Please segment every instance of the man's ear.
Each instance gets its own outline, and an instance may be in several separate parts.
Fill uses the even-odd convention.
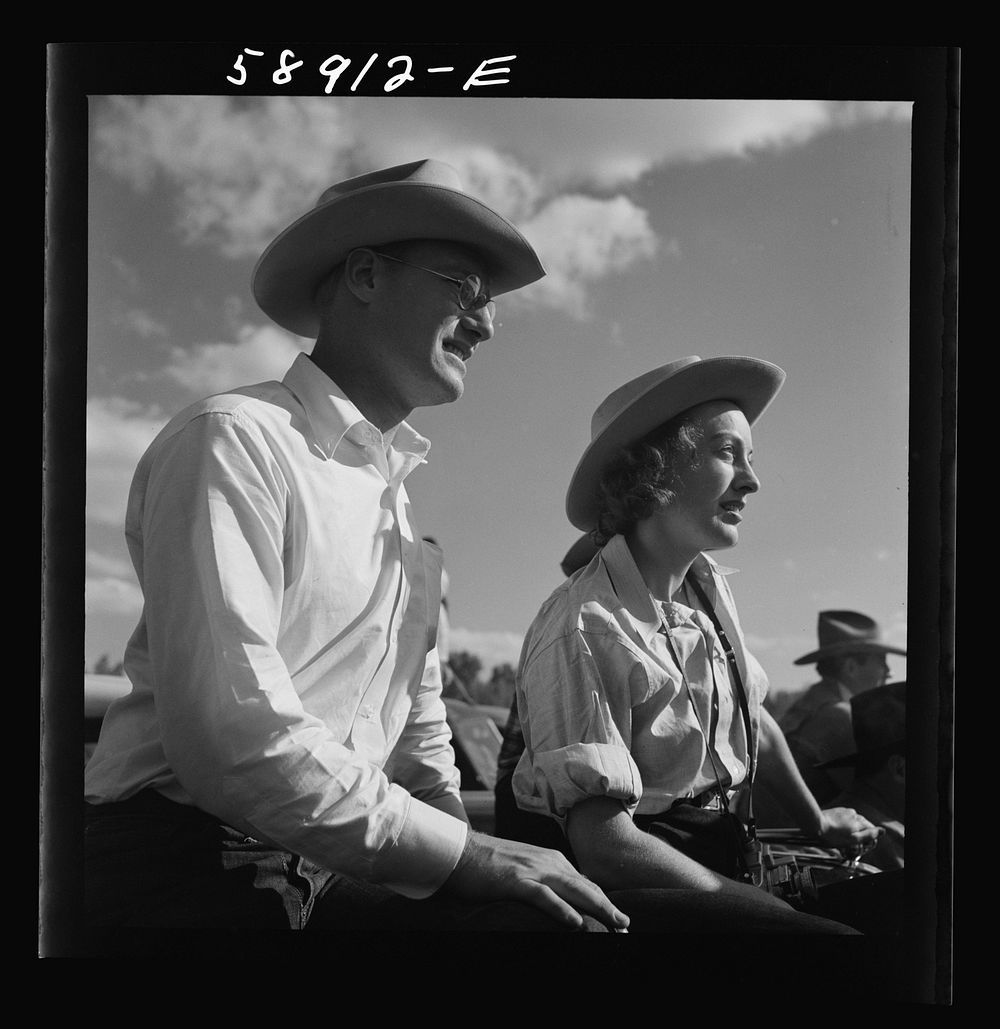
[[[345,261],[344,267],[343,280],[347,287],[359,301],[366,304],[370,302],[375,291],[378,265],[378,259],[373,251],[367,248],[356,248],[349,253]]]
[[[904,755],[900,754],[891,754],[888,759],[887,764],[889,770],[895,779],[899,781],[905,781],[905,772],[906,760]]]

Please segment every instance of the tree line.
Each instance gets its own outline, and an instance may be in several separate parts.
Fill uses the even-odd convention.
[[[506,661],[493,667],[488,678],[483,678],[484,665],[478,657],[466,651],[452,651],[443,670],[444,696],[457,697],[479,704],[509,707],[514,698],[515,667]]]

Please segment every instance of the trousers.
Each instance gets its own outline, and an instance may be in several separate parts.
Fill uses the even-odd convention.
[[[245,835],[199,809],[174,803],[151,789],[126,800],[102,805],[87,805],[85,836],[85,918],[95,927],[206,928],[326,931],[465,931],[566,932],[564,927],[538,908],[515,901],[469,903],[436,895],[422,900],[407,899],[386,888],[325,869],[305,859]],[[851,934],[847,926],[801,913],[748,890],[745,902],[682,889],[639,889],[608,893],[611,900],[632,918],[632,932]],[[593,918],[585,917],[582,932],[607,931]]]
[[[154,790],[145,790],[124,801],[85,807],[85,917],[91,926],[140,926],[148,928],[229,928],[315,930],[454,930],[561,931],[563,927],[540,911],[518,902],[494,902],[472,905],[446,899],[412,900],[378,885],[333,872],[302,857],[247,836],[197,808],[172,802]],[[599,931],[595,920],[585,919],[584,931]]]

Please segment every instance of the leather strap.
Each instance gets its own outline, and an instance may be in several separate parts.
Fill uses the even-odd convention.
[[[747,832],[751,840],[756,839],[756,827],[753,813],[752,794],[756,768],[755,763],[751,720],[747,696],[737,661],[735,651],[707,595],[693,573],[689,570],[686,580],[702,604],[705,613],[709,615],[728,661],[733,681],[736,688],[743,718],[747,744],[748,762],[747,786],[748,792],[747,819]]]

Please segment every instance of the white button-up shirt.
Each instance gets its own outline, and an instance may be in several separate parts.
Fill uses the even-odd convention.
[[[614,536],[588,566],[566,581],[543,605],[525,638],[517,680],[517,705],[526,746],[511,782],[519,806],[563,820],[572,806],[594,795],[620,799],[631,812],[657,815],[678,799],[695,796],[716,785],[716,769],[725,787],[745,781],[748,765],[747,737],[724,652],[709,618],[685,582],[673,603],[662,605],[662,619],[622,536]],[[704,554],[692,566],[733,647],[747,694],[752,726],[752,746],[756,748],[760,709],[768,685],[763,669],[746,649],[732,597],[720,567]],[[663,631],[664,621],[670,628],[670,642]]]
[[[299,355],[282,382],[268,382],[202,400],[179,414],[161,431],[139,463],[128,502],[125,534],[144,597],[144,611],[124,657],[133,692],[111,706],[86,774],[86,798],[93,803],[123,799],[148,786],[181,803],[195,804],[228,824],[332,870],[381,883],[411,897],[427,896],[441,885],[456,865],[468,833],[441,692],[435,637],[440,603],[441,553],[417,535],[403,481],[431,446],[405,422],[384,436],[307,356]]]

